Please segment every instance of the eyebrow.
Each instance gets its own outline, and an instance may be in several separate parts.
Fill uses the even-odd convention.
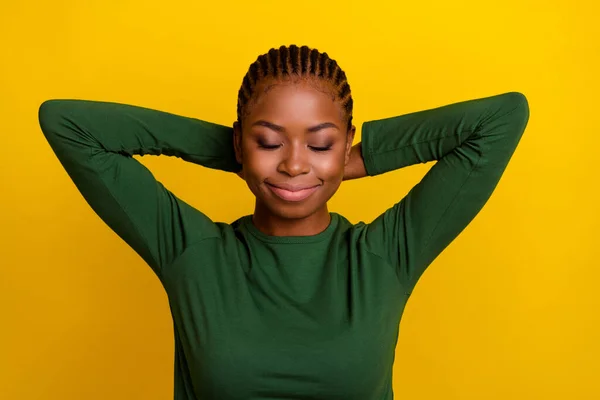
[[[259,120],[252,124],[252,126],[263,126],[278,132],[285,132],[285,128],[281,126],[272,123],[264,120]],[[325,122],[309,128],[307,130],[310,134],[326,128],[335,128],[339,130],[338,126],[331,122]]]

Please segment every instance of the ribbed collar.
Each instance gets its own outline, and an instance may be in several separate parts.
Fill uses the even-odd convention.
[[[291,244],[301,244],[321,242],[331,237],[338,225],[339,221],[339,215],[333,212],[329,212],[331,218],[330,223],[325,230],[315,235],[305,236],[274,236],[268,235],[260,231],[252,222],[252,215],[249,215],[242,217],[241,221],[243,229],[249,232],[259,240],[268,243]]]

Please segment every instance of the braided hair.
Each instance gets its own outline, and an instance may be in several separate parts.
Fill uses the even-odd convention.
[[[299,47],[295,45],[282,46],[277,49],[273,48],[264,54],[259,56],[255,62],[251,64],[248,71],[244,77],[238,93],[237,114],[237,120],[239,124],[247,111],[250,100],[257,95],[255,91],[258,83],[265,78],[271,78],[278,79],[292,77],[320,79],[330,83],[334,91],[334,98],[340,101],[348,119],[348,131],[351,127],[352,123],[353,100],[345,72],[339,66],[336,61],[330,58],[327,53],[312,49],[307,46]]]

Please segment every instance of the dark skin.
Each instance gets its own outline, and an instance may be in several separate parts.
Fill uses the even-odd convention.
[[[329,227],[330,219],[327,202],[335,193],[343,180],[356,179],[366,176],[360,143],[352,147],[356,127],[348,128],[348,117],[345,113],[340,102],[332,96],[333,90],[327,82],[312,80],[295,81],[266,81],[256,88],[257,97],[255,102],[251,103],[241,125],[234,122],[234,142],[236,158],[243,168],[239,175],[247,184],[256,197],[255,209],[252,222],[261,232],[273,236],[314,236]],[[293,201],[281,197],[278,193],[288,196],[308,196],[300,200]]]

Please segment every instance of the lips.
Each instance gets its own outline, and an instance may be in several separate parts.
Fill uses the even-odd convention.
[[[304,200],[314,193],[320,185],[300,185],[278,184],[273,184],[267,183],[267,185],[272,192],[277,196],[282,199],[286,201],[290,201],[295,202]]]

